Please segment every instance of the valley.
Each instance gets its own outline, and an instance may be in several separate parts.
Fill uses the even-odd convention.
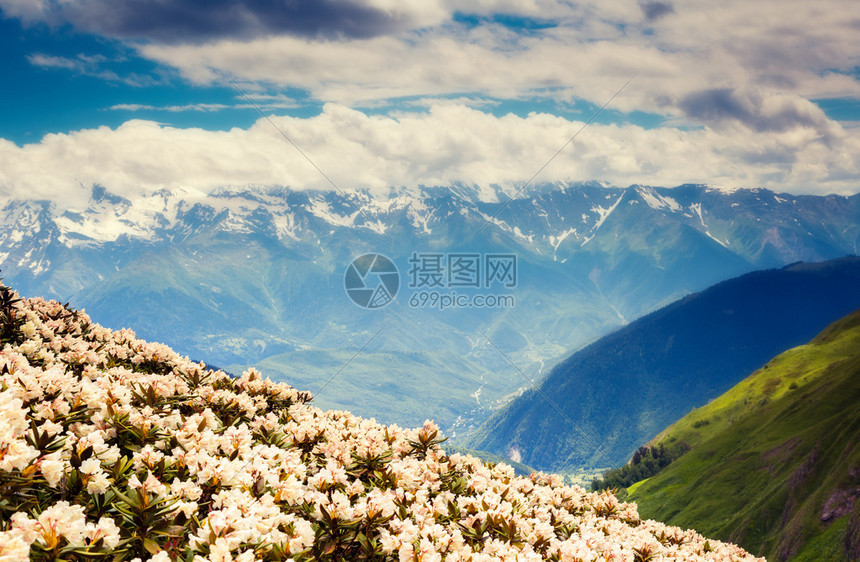
[[[838,257],[855,251],[860,233],[860,197],[780,195],[763,189],[726,191],[697,185],[662,188],[640,186],[618,187],[594,183],[534,185],[511,202],[503,190],[490,195],[467,186],[408,188],[382,198],[364,193],[305,192],[273,187],[232,188],[205,194],[185,189],[165,189],[132,201],[112,194],[108,187],[93,187],[86,208],[63,208],[55,203],[16,200],[0,203],[0,268],[8,280],[29,294],[43,294],[86,309],[99,322],[114,328],[133,326],[140,337],[164,340],[182,353],[237,372],[254,365],[278,379],[318,388],[338,373],[318,397],[319,403],[406,426],[422,423],[428,409],[436,412],[438,424],[458,439],[469,434],[503,404],[543,377],[561,358],[634,319],[687,294],[751,270]],[[408,288],[388,307],[373,311],[358,308],[345,297],[342,274],[355,255],[375,251],[393,258],[405,286],[411,252],[465,252],[516,254],[519,271],[517,287],[499,293],[516,297],[516,306],[504,309],[418,309],[408,306]]]

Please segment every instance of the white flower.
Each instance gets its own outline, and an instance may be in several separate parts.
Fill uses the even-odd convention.
[[[80,543],[84,535],[86,527],[84,508],[79,505],[70,505],[66,500],[57,503],[40,513],[38,517],[38,522],[41,528],[37,540],[50,548],[54,547],[58,538],[63,537],[70,543]]]
[[[89,540],[89,544],[92,544],[101,539],[105,546],[112,551],[120,543],[120,529],[115,523],[113,519],[106,517],[101,517],[96,525],[88,523],[86,527],[85,536]]]
[[[8,345],[0,349],[0,432],[0,470],[26,470],[33,462],[50,487],[62,486],[72,450],[92,447],[93,455],[78,467],[89,495],[104,494],[112,483],[105,471],[120,461],[123,433],[110,418],[126,416],[126,423],[153,436],[133,457],[133,473],[115,484],[171,498],[175,515],[205,517],[196,533],[181,540],[178,548],[209,546],[209,558],[195,555],[192,562],[228,561],[253,562],[255,554],[250,544],[278,545],[293,556],[312,547],[315,539],[313,521],[326,515],[340,521],[363,519],[386,520],[375,537],[385,554],[406,560],[491,562],[495,560],[533,562],[555,556],[565,560],[631,560],[634,548],[651,548],[661,559],[747,562],[756,560],[737,546],[713,541],[705,553],[705,539],[696,533],[640,519],[635,504],[622,503],[609,493],[595,494],[544,473],[521,479],[504,463],[490,470],[477,458],[430,449],[422,459],[413,454],[413,441],[428,445],[440,437],[433,421],[413,430],[382,426],[342,411],[324,412],[304,402],[307,396],[282,383],[274,383],[251,369],[236,381],[224,373],[208,371],[162,345],[139,341],[131,330],[112,331],[90,323],[87,337],[82,337],[86,314],[74,319],[56,302],[29,298],[17,306],[26,319],[28,342],[18,348]],[[22,511],[14,513],[0,535],[0,562],[27,559],[32,542],[51,548],[63,544],[100,544],[106,553],[120,545],[120,530],[112,518],[87,519],[84,503],[95,499],[82,493],[71,501],[36,507],[34,520]],[[517,545],[486,535],[481,538],[483,552],[473,552],[465,529],[501,519],[513,524],[522,540]],[[385,455],[385,486],[377,488],[346,470],[354,461]],[[64,439],[63,449],[42,457],[25,439],[33,420],[46,434]],[[131,389],[150,389],[159,398],[179,397],[183,405],[142,406]],[[162,482],[152,473],[161,462],[181,472],[172,482]],[[445,474],[461,474],[464,485],[462,496],[451,492]],[[159,362],[157,374],[115,365],[117,360],[140,366]],[[204,513],[198,511],[205,487],[219,485]],[[84,408],[84,417],[71,423],[63,419],[73,408]],[[224,411],[242,412],[247,419],[234,426]],[[561,526],[578,529],[565,541],[557,539]],[[159,551],[150,561],[169,562],[169,554]],[[32,357],[41,357],[44,367],[31,366]],[[289,407],[273,406],[275,401],[291,400]],[[188,378],[202,379],[192,391]],[[673,536],[664,546],[656,537]],[[149,470],[143,483],[137,475]]]
[[[210,553],[208,558],[210,562],[232,562],[233,558],[231,554],[231,550],[227,539],[223,538],[217,538],[214,544],[210,545]]]
[[[51,487],[55,487],[62,478],[65,470],[68,465],[68,461],[62,460],[61,453],[59,451],[45,456],[40,462],[40,470],[43,476]]]
[[[27,414],[23,407],[23,402],[20,398],[16,396],[12,389],[8,389],[0,392],[0,439],[7,440],[22,436],[28,427]]]
[[[136,474],[133,474],[128,480],[128,486],[131,488],[135,489],[139,488],[143,485],[142,484]]]
[[[91,494],[104,494],[110,486],[110,482],[105,472],[100,471],[90,476],[87,482],[87,491]]]
[[[0,532],[0,562],[24,562],[29,560],[30,543],[20,536],[12,531]]]
[[[88,459],[83,461],[78,469],[81,473],[86,474],[92,474],[101,469],[101,464],[97,458],[92,457]]]
[[[8,472],[15,470],[21,471],[28,467],[32,461],[38,457],[39,451],[34,448],[21,439],[15,439],[10,442],[0,442],[0,470]]]
[[[43,432],[50,436],[54,436],[58,434],[63,430],[63,425],[55,423],[50,420],[44,420],[39,428]]]
[[[17,512],[10,517],[12,528],[11,532],[20,537],[29,544],[35,541],[38,535],[39,525],[38,521],[32,520],[28,518],[27,514],[21,512]]]
[[[28,339],[32,339],[36,335],[37,331],[36,327],[32,321],[28,321],[20,326],[20,330]]]

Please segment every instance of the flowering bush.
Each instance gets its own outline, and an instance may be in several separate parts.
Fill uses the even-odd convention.
[[[469,456],[445,454],[437,427],[431,422],[412,430],[386,426],[339,411],[324,412],[310,405],[310,394],[268,380],[252,369],[237,379],[181,357],[165,346],[140,340],[129,330],[111,331],[91,322],[84,313],[41,298],[23,299],[0,283],[0,560],[123,560],[182,561],[323,560],[477,561],[500,560],[638,561],[655,560],[755,560],[737,546],[706,540],[694,532],[639,519],[635,505],[620,503],[609,493],[588,493],[580,487],[563,486],[558,476],[540,474],[518,478],[507,464],[489,465]]]

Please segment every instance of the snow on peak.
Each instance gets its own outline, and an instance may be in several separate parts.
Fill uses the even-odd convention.
[[[553,248],[553,261],[557,261],[557,252],[559,247],[566,239],[572,235],[575,239],[577,236],[577,228],[571,228],[562,232],[557,235],[552,235],[548,237],[549,241]]]
[[[622,192],[617,198],[615,202],[608,208],[604,208],[599,206],[595,206],[591,208],[591,212],[598,214],[598,220],[587,238],[582,242],[581,247],[583,247],[593,239],[599,229],[612,212],[616,209],[624,197],[625,192]]]
[[[690,206],[690,208],[698,217],[700,221],[703,232],[710,238],[722,246],[727,248],[731,245],[727,240],[725,241],[720,240],[710,233],[709,229],[704,219],[701,203],[695,203]]]
[[[715,191],[726,194],[731,194],[743,190],[748,189],[732,184],[715,184],[709,183],[704,185],[708,191]]]
[[[635,190],[646,204],[653,209],[658,210],[666,210],[674,212],[680,211],[683,208],[673,198],[659,194],[654,188],[643,186],[636,186]]]

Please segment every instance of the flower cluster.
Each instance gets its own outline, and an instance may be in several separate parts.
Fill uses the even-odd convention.
[[[310,395],[249,370],[238,379],[182,357],[165,346],[138,340],[130,330],[111,331],[91,322],[84,313],[40,298],[22,299],[0,284],[0,560],[142,560],[165,561],[344,560],[434,561],[545,560],[589,561],[702,560],[755,560],[738,546],[707,540],[694,532],[639,519],[635,504],[620,503],[611,493],[591,493],[546,474],[518,477],[508,465],[488,465],[473,457],[444,453],[437,427],[431,421],[416,430],[383,425],[340,411],[322,411],[309,405]]]

